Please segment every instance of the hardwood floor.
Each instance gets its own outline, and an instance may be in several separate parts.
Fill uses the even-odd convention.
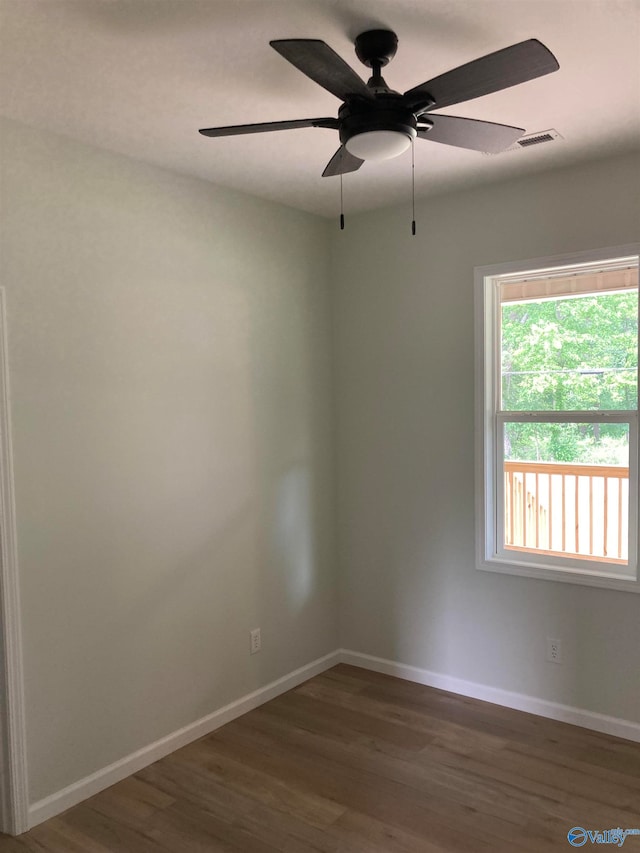
[[[640,745],[349,666],[339,665],[14,840],[0,835],[0,853],[216,853],[222,851],[241,853],[405,853],[531,851],[571,850],[566,833],[576,825],[587,829],[640,828]],[[640,852],[640,837],[628,837],[623,849]]]

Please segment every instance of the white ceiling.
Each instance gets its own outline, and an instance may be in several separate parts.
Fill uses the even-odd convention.
[[[454,67],[524,39],[539,38],[555,54],[561,67],[557,73],[442,111],[447,113],[524,127],[529,132],[556,128],[565,140],[529,149],[491,156],[420,140],[416,142],[416,192],[421,197],[456,187],[599,156],[640,146],[640,0],[275,0],[0,0],[0,114],[139,159],[323,215],[338,215],[339,178],[321,178],[321,171],[338,146],[337,131],[316,128],[211,140],[196,133],[199,127],[335,115],[340,102],[286,62],[268,44],[272,38],[313,38],[325,40],[366,79],[370,72],[355,58],[352,41],[360,31],[382,27],[395,30],[399,38],[398,54],[383,73],[389,85],[400,92]],[[410,201],[410,156],[410,152],[394,160],[367,164],[344,178],[345,210],[361,210]]]

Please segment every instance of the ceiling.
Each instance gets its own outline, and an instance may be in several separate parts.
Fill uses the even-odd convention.
[[[290,65],[269,46],[270,39],[312,38],[325,40],[366,79],[370,72],[354,57],[353,38],[365,29],[393,28],[400,40],[397,55],[383,72],[389,86],[401,92],[454,67],[524,39],[538,38],[557,56],[560,71],[513,88],[442,110],[446,113],[525,127],[528,133],[554,128],[564,137],[561,141],[492,156],[420,140],[415,145],[416,190],[418,197],[640,147],[640,0],[234,0],[0,0],[0,115],[161,166],[325,216],[338,215],[340,178],[321,178],[321,171],[338,146],[337,131],[315,128],[208,140],[196,132],[200,127],[336,115],[339,101]],[[411,158],[409,151],[395,160],[365,163],[361,170],[343,177],[346,212],[410,202]]]

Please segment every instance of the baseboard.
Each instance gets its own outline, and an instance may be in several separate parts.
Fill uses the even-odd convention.
[[[218,728],[332,667],[340,661],[337,650],[290,673],[145,747],[43,799],[31,805],[28,811],[28,829],[33,827],[126,778],[174,751],[212,732]]]
[[[640,723],[626,720],[546,700],[477,683],[385,659],[341,648],[338,653],[340,662],[345,663],[462,695],[579,726],[636,742],[640,742]]]

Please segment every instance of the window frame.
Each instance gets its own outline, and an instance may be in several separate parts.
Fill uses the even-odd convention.
[[[476,482],[476,566],[479,570],[628,591],[640,592],[640,575],[638,571],[638,531],[640,527],[638,492],[638,412],[593,410],[573,412],[566,411],[502,412],[499,407],[501,390],[500,303],[498,296],[498,279],[528,272],[544,275],[557,273],[559,268],[610,262],[622,258],[633,258],[640,255],[640,242],[620,246],[541,258],[476,267],[474,271],[475,310]],[[596,560],[546,555],[523,551],[515,552],[504,547],[503,516],[504,478],[497,475],[504,463],[503,427],[505,423],[514,421],[547,423],[568,422],[629,423],[629,540],[628,563],[625,567]]]

